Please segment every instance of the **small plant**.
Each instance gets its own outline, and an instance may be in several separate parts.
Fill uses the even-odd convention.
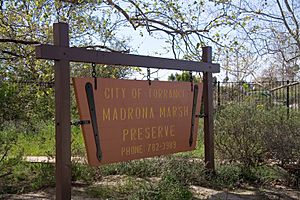
[[[155,199],[168,200],[187,200],[192,198],[192,194],[189,190],[188,186],[181,182],[176,175],[169,173],[165,173],[162,178],[159,182],[157,188],[158,194],[157,194]]]

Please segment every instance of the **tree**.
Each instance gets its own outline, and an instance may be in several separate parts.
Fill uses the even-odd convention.
[[[52,43],[52,22],[67,22],[70,26],[70,40],[71,46],[77,46],[112,51],[129,52],[129,47],[127,38],[116,38],[116,32],[119,27],[112,18],[112,11],[100,2],[94,1],[82,4],[75,4],[58,1],[46,0],[40,0],[36,1],[28,0],[0,0],[0,90],[4,90],[10,84],[11,91],[14,91],[12,98],[20,100],[16,106],[15,101],[8,101],[3,104],[7,111],[19,107],[20,116],[24,119],[30,119],[34,117],[41,119],[50,119],[53,115],[53,99],[54,97],[52,88],[47,86],[53,86],[54,81],[53,72],[53,62],[35,59],[35,50],[34,45],[42,43]],[[99,76],[112,77],[124,77],[131,73],[132,69],[128,67],[120,68],[113,68],[109,66],[97,66],[97,72]],[[75,64],[71,66],[73,76],[85,76],[91,74],[91,67],[87,64]],[[1,93],[1,99],[5,99],[3,95],[7,93]]]
[[[217,52],[214,56],[226,69],[229,73],[239,79],[249,76],[257,76],[258,69],[271,66],[278,61],[279,55],[283,61],[282,70],[289,74],[297,74],[299,70],[299,2],[292,0],[281,0],[249,1],[245,0],[237,1],[212,0],[208,1],[203,0],[195,1],[174,0],[170,1],[160,0],[144,1],[146,0],[126,0],[122,1],[112,0],[104,0],[103,2],[112,7],[116,13],[116,18],[123,26],[131,26],[134,30],[138,30],[146,29],[150,35],[166,39],[169,50],[173,52],[175,58],[180,58],[192,60],[201,60],[201,46],[208,45],[213,45]],[[228,57],[236,61],[227,62]],[[83,3],[87,1],[77,1]]]
[[[294,76],[299,72],[300,56],[300,39],[299,35],[300,29],[300,2],[293,0],[276,0],[254,1],[240,0],[242,1],[223,1],[219,0],[217,4],[222,4],[226,9],[228,11],[235,13],[237,20],[248,18],[249,22],[241,25],[239,29],[240,34],[238,40],[244,42],[244,46],[250,46],[253,53],[262,57],[261,62],[269,67],[279,63],[278,70],[283,73],[279,76],[289,77]]]
[[[177,73],[176,72],[174,76],[173,72],[168,78],[169,81],[183,81],[187,82],[192,80],[194,82],[199,82],[201,78],[201,77],[196,75],[192,75],[191,73],[187,71],[183,71],[181,74]]]
[[[207,2],[202,0],[198,1],[194,1],[174,0],[170,1],[160,0],[147,1],[139,0],[138,1],[128,0],[121,1],[108,0],[103,1],[118,11],[121,21],[126,23],[136,30],[146,29],[150,35],[154,35],[165,38],[168,45],[173,53],[175,58],[182,58],[192,60],[201,60],[201,47],[211,43],[222,47],[226,46],[220,41],[220,36],[213,29],[227,24],[218,20],[223,16],[222,10],[219,10],[220,6],[212,2]]]

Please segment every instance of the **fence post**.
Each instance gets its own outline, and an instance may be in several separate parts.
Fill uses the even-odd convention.
[[[54,65],[55,69],[55,109],[56,143],[56,152],[55,161],[56,169],[55,173],[56,177],[56,200],[67,200],[71,199],[71,133],[70,120],[71,122],[70,109],[70,65],[68,60],[56,60]],[[53,27],[54,37],[54,45],[66,47],[70,46],[69,45],[69,29],[68,24],[64,23],[55,23]]]
[[[220,92],[220,82],[219,80],[217,84],[218,90],[218,97],[217,102],[218,100],[218,108],[219,108],[221,104],[220,95],[221,95]]]
[[[289,80],[287,80],[287,85],[286,90],[287,94],[286,95],[286,100],[287,112],[287,116],[289,119],[289,106],[290,102],[289,93]]]
[[[213,122],[213,80],[212,73],[208,72],[204,72],[203,81],[203,90],[204,112],[204,137],[205,159],[205,164],[207,169],[213,171],[215,170],[214,157],[214,143]],[[203,47],[202,49],[203,53],[202,56],[202,60],[203,62],[212,63],[212,48],[210,47]]]

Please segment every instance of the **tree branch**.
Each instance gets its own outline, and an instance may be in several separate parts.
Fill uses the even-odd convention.
[[[297,40],[297,37],[290,27],[287,21],[286,22],[286,17],[283,11],[283,9],[279,1],[280,0],[276,0],[278,5],[278,7],[279,7],[283,22],[289,33],[297,42],[298,47],[300,48],[300,41]]]
[[[40,44],[40,42],[36,41],[27,41],[23,40],[11,39],[0,39],[0,43],[5,43],[5,42],[9,43],[13,43],[20,44],[29,45]]]
[[[285,4],[287,8],[287,9],[290,13],[292,16],[292,18],[296,26],[296,35],[299,40],[299,24],[296,17],[294,12],[291,8],[289,4],[288,0],[285,0]]]
[[[137,28],[136,25],[135,25],[126,11],[116,4],[111,0],[108,0],[106,1],[108,5],[110,5],[114,8],[118,10],[118,11],[122,13],[122,14],[128,21],[133,27],[135,29]]]
[[[5,50],[0,50],[0,53],[6,54],[17,57],[25,58],[25,56],[17,54],[16,53]]]
[[[111,52],[127,53],[130,53],[130,49],[124,50],[115,50],[109,47],[102,45],[92,45],[94,46],[90,45],[92,46],[85,46],[81,48],[94,49],[96,48],[105,49]]]

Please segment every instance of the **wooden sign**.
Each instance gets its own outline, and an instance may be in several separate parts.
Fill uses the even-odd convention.
[[[96,78],[73,78],[77,103],[79,108],[80,119],[84,122],[90,122],[82,125],[83,133],[89,164],[93,166],[104,164],[162,155],[193,150],[196,145],[198,129],[198,119],[195,115],[199,115],[201,103],[202,91],[202,84],[193,85],[189,82],[175,82],[151,81],[151,85],[146,81]]]

